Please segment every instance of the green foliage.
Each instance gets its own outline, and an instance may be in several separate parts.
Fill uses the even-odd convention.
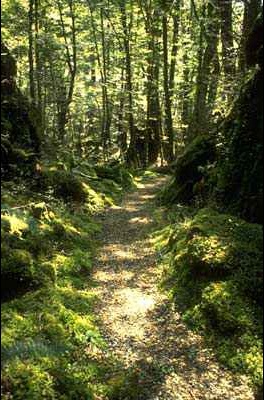
[[[42,398],[49,400],[56,400],[56,395],[52,378],[49,373],[44,370],[37,365],[33,365],[28,363],[24,363],[19,360],[17,360],[4,370],[5,377],[3,380],[3,388],[6,392],[1,397],[6,400],[10,398],[9,393],[11,394],[12,398],[17,400],[21,399],[30,400],[38,400]],[[15,387],[16,389],[13,396],[13,391]]]
[[[11,397],[18,400],[31,399],[94,399],[95,394],[107,394],[109,384],[104,375],[111,373],[112,363],[101,364],[93,358],[93,353],[104,351],[105,345],[94,323],[92,308],[95,299],[89,290],[91,284],[92,256],[96,248],[92,238],[100,228],[91,218],[91,212],[113,203],[115,197],[120,199],[124,189],[114,181],[108,179],[100,180],[92,168],[82,169],[84,176],[57,166],[49,166],[44,172],[46,182],[41,187],[41,192],[29,190],[23,183],[14,187],[13,182],[5,182],[2,194],[1,236],[2,240],[2,268],[1,273],[4,283],[2,294],[4,301],[2,308],[2,396],[6,399]],[[81,183],[85,198],[81,203],[71,196],[67,187],[63,193],[53,190],[56,183],[63,189],[63,183],[69,179]]]
[[[3,262],[1,268],[1,273],[5,276],[9,275],[15,279],[20,280],[27,280],[33,278],[33,260],[31,255],[28,251],[20,249],[12,249],[12,253],[8,255],[5,248],[3,256]]]
[[[54,193],[55,197],[63,199],[66,202],[72,201],[83,202],[87,199],[87,195],[80,179],[73,174],[67,171],[59,170],[48,170],[43,173],[41,184],[44,188],[51,187]]]
[[[183,222],[170,226],[170,235],[166,245],[169,256],[169,265],[165,269],[163,285],[172,291],[176,301],[182,306],[184,319],[195,329],[199,331],[204,330],[208,339],[215,348],[220,360],[229,367],[249,375],[255,384],[260,384],[262,377],[262,330],[261,326],[262,314],[261,306],[263,297],[262,287],[263,283],[262,267],[263,263],[263,231],[260,225],[248,223],[238,218],[226,214],[222,214],[207,208],[199,211],[196,215],[187,217]]]
[[[173,178],[169,185],[163,189],[159,196],[159,198],[162,204],[173,204],[177,203],[190,204],[194,202],[196,196],[206,197],[209,189],[208,184],[205,180],[207,177],[207,170],[210,164],[214,162],[216,155],[213,139],[207,136],[198,136],[188,145],[182,155],[179,156],[173,167]]]
[[[61,288],[48,289],[24,296],[22,300],[17,300],[3,306],[2,316],[3,328],[2,334],[3,358],[4,366],[2,374],[2,382],[5,395],[8,390],[16,399],[31,398],[32,393],[36,392],[36,399],[41,398],[40,393],[39,380],[43,376],[47,377],[47,382],[52,389],[51,393],[56,398],[93,398],[90,387],[91,381],[99,376],[99,372],[94,373],[95,377],[90,376],[93,368],[93,363],[90,359],[89,352],[85,350],[90,345],[93,349],[102,347],[103,343],[98,332],[93,325],[90,314],[90,310],[92,298],[88,291],[77,291],[74,287],[70,288],[63,287]],[[32,371],[29,366],[37,373],[32,377]]]
[[[121,186],[126,189],[129,189],[133,187],[133,176],[125,167],[120,164],[116,164],[118,165],[108,166],[97,166],[95,167],[95,171],[98,177],[101,178],[115,181],[117,183]]]

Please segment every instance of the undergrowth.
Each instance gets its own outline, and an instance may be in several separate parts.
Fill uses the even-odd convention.
[[[99,355],[107,350],[96,325],[96,320],[93,314],[93,304],[96,299],[91,293],[90,287],[94,284],[91,279],[92,259],[96,250],[96,243],[93,239],[101,227],[93,222],[92,214],[105,206],[114,204],[121,199],[122,193],[134,186],[134,177],[122,168],[116,169],[113,176],[108,176],[109,169],[101,167],[99,177],[95,170],[83,164],[78,169],[70,170],[61,165],[44,166],[34,185],[25,185],[21,183],[5,182],[2,188],[1,230],[2,246],[2,267],[1,271],[2,291],[2,377],[1,390],[3,399],[30,400],[47,399],[93,399],[97,396],[107,397],[110,392],[111,384],[108,380],[113,368],[111,358],[105,357],[103,362]]]
[[[263,237],[262,226],[248,223],[231,215],[222,214],[207,208],[196,211],[178,206],[174,206],[168,225],[156,235],[155,240],[157,248],[162,257],[161,261],[164,268],[162,286],[164,290],[168,291],[182,312],[184,321],[193,329],[199,332],[203,332],[208,342],[214,349],[221,363],[235,371],[248,375],[255,387],[261,386],[263,377],[263,362],[262,349],[263,333],[262,328],[263,274],[262,269],[263,257],[262,253]]]

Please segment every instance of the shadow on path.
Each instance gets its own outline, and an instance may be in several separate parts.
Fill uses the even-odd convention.
[[[110,208],[96,217],[103,226],[102,232],[98,238],[102,244],[101,251],[97,258],[94,276],[97,286],[94,290],[99,299],[96,306],[96,311],[101,331],[109,347],[109,351],[120,363],[113,372],[114,388],[111,400],[233,400],[253,400],[253,395],[247,385],[246,380],[228,372],[218,365],[209,349],[207,349],[199,336],[188,330],[182,321],[180,315],[168,300],[165,294],[158,290],[160,271],[157,264],[157,258],[149,237],[156,225],[153,215],[155,208],[153,201],[156,192],[167,181],[163,176],[147,181],[138,191],[128,194],[120,207]]]

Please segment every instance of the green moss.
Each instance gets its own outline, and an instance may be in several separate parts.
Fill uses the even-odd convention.
[[[13,277],[17,280],[32,280],[34,275],[33,260],[32,255],[28,251],[20,249],[13,249],[9,253],[5,252],[4,254],[4,258],[2,258],[1,269],[1,275],[5,276],[9,275]]]
[[[192,204],[197,196],[205,198],[208,194],[209,188],[207,181],[208,169],[215,160],[216,154],[215,145],[211,137],[205,136],[198,136],[187,146],[184,152],[177,160],[173,166],[173,177],[170,183],[161,192],[158,197],[162,204],[174,204],[178,203],[187,204]],[[198,189],[198,184],[201,187]]]
[[[170,235],[167,241],[166,250],[169,255],[169,264],[164,271],[163,285],[172,292],[175,300],[181,307],[184,319],[191,327],[199,332],[204,331],[207,338],[214,347],[219,358],[225,365],[240,372],[248,374],[256,386],[261,382],[262,372],[262,311],[261,307],[262,299],[263,231],[260,225],[248,223],[238,218],[209,209],[203,209],[193,216],[189,215],[184,221],[170,226]],[[164,229],[164,233],[168,236],[168,229]]]
[[[253,299],[261,303],[262,297],[262,259],[263,261],[262,248],[263,241],[262,232],[262,228],[260,225],[250,224],[238,218],[228,215],[219,213],[210,209],[201,209],[193,219],[189,219],[175,227],[169,241],[169,246],[171,250],[173,269],[177,270],[177,274],[181,277],[183,283],[194,277],[201,278],[216,279],[234,276],[244,291],[246,295],[251,295]]]
[[[96,395],[106,398],[109,387],[108,379],[113,368],[112,361],[103,363],[93,357],[93,353],[105,350],[105,345],[94,322],[93,307],[95,298],[89,289],[92,284],[90,277],[92,266],[92,255],[96,248],[93,237],[100,228],[92,219],[91,214],[109,204],[113,204],[120,199],[124,189],[117,182],[110,179],[98,180],[97,175],[92,179],[60,169],[49,166],[44,174],[46,181],[41,187],[40,192],[33,192],[22,185],[15,189],[13,183],[5,184],[3,225],[1,230],[3,257],[6,263],[6,272],[10,274],[10,263],[17,259],[10,284],[17,278],[20,286],[18,260],[23,267],[30,266],[30,283],[18,299],[16,289],[2,306],[2,348],[3,352],[2,389],[4,398],[10,398],[9,393],[16,400],[48,398],[65,399],[94,399]],[[60,183],[63,187],[65,174],[78,180],[86,194],[82,201],[72,196],[66,187],[68,194],[56,191],[55,177],[61,179]],[[42,201],[45,193],[45,203]]]
[[[55,393],[53,380],[49,373],[39,366],[38,365],[34,365],[16,360],[4,369],[4,376],[2,384],[4,390],[3,399],[10,399],[9,392],[13,399],[20,400],[24,399],[27,400],[39,400],[43,398],[50,400],[56,399],[56,393]]]
[[[42,177],[42,182],[44,186],[48,186],[52,187],[54,191],[54,195],[59,198],[60,198],[66,202],[73,201],[80,202],[84,202],[87,196],[81,180],[72,173],[67,171],[61,170],[49,170],[44,172],[44,174]]]
[[[52,262],[47,261],[42,263],[37,267],[38,281],[41,281],[42,284],[47,284],[54,283],[56,282],[57,274],[56,268]]]
[[[133,176],[131,172],[127,170],[128,169],[118,163],[117,165],[110,166],[112,165],[99,166],[99,165],[95,167],[95,171],[98,177],[104,179],[111,180],[119,184],[122,188],[127,189],[129,189],[133,187]]]
[[[2,377],[5,395],[9,391],[18,399],[30,398],[35,391],[39,394],[39,381],[33,376],[31,380],[32,387],[28,387],[32,371],[28,371],[28,365],[35,366],[40,376],[45,376],[48,382],[52,383],[52,389],[56,398],[92,398],[92,394],[97,391],[97,386],[103,387],[103,379],[101,382],[100,371],[104,368],[90,360],[91,348],[104,348],[104,344],[95,326],[91,315],[93,296],[86,290],[80,291],[73,287],[56,287],[50,288],[48,287],[34,293],[29,293],[22,298],[2,305],[2,342],[4,367],[2,373]],[[17,381],[18,387],[13,383]]]

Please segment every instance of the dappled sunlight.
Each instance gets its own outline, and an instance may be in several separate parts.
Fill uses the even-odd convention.
[[[122,281],[126,283],[133,278],[134,275],[133,272],[127,271],[117,272],[114,274],[109,274],[109,272],[107,271],[99,270],[94,274],[94,278],[102,283],[108,284],[110,282]]]
[[[150,201],[159,184],[164,181],[157,178],[155,182],[147,185],[136,193],[129,194],[120,209],[108,209],[103,219],[104,229],[104,243],[97,259],[94,278],[99,284],[95,290],[98,297],[96,308],[101,331],[108,344],[110,353],[121,361],[123,367],[136,381],[137,391],[144,397],[135,397],[139,399],[157,400],[207,400],[216,399],[231,400],[252,400],[252,394],[250,390],[245,391],[247,382],[226,372],[215,361],[211,351],[207,349],[200,336],[188,330],[177,311],[168,303],[167,296],[158,290],[157,284],[163,269],[157,266],[157,255],[153,246],[167,241],[171,232],[166,228],[162,229],[163,220],[159,221],[160,231],[152,234],[155,224],[153,216],[153,203]],[[204,245],[217,249],[217,238],[212,236]],[[223,257],[224,253],[217,256]]]
[[[153,199],[155,196],[156,195],[142,195],[140,198],[142,201],[149,200]]]
[[[136,217],[131,219],[130,218],[129,223],[136,224],[141,224],[146,225],[152,222],[152,220],[150,218],[146,217]]]
[[[135,258],[135,255],[130,248],[125,248],[119,244],[112,243],[108,245],[105,245],[103,248],[104,252],[97,258],[99,259],[106,262],[111,262],[111,260],[131,260]]]
[[[155,297],[152,295],[143,294],[142,289],[136,288],[124,287],[126,288],[116,289],[113,294],[106,309],[103,310],[102,314],[102,321],[109,331],[114,339],[124,341],[124,345],[130,337],[139,342],[144,339],[148,325],[148,322],[145,318],[150,311],[154,309],[156,301]],[[132,350],[134,349],[129,349],[133,352],[138,353]]]
[[[123,313],[128,317],[133,316],[137,317],[144,314],[148,311],[154,308],[155,300],[152,296],[148,295],[144,295],[140,289],[134,289],[127,288],[116,291],[115,296],[120,297],[122,306]]]

